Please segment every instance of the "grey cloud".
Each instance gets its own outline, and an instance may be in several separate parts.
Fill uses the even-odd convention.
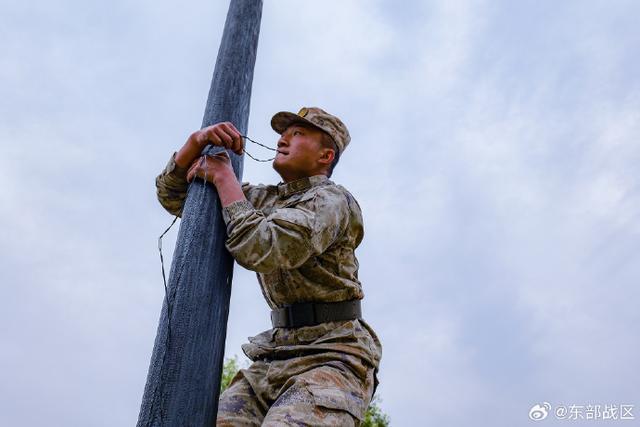
[[[336,7],[265,2],[249,133],[261,142],[276,143],[268,122],[274,111],[318,104],[343,116],[354,138],[333,177],[352,191],[363,207],[366,236],[359,253],[367,319],[384,341],[380,394],[394,425],[412,425],[416,419],[447,426],[476,424],[481,419],[499,427],[523,423],[530,407],[541,399],[555,403],[638,403],[637,375],[630,371],[640,348],[635,337],[640,203],[637,183],[639,87],[635,77],[638,31],[630,18],[638,13],[632,2],[611,4],[604,10],[598,2],[538,3],[435,2],[427,7],[414,2],[390,11],[388,3],[352,2]],[[155,240],[170,219],[156,204],[152,179],[191,130],[199,126],[226,6],[199,4],[179,9],[168,3],[61,3],[55,8],[42,3],[3,5],[3,15],[13,18],[0,58],[3,159],[0,216],[7,232],[0,248],[4,303],[2,337],[9,349],[3,353],[0,423],[72,425],[92,419],[92,425],[131,425],[136,419],[163,296]],[[236,267],[226,354],[238,354],[245,338],[268,327],[267,310],[252,274]],[[268,165],[245,163],[245,181],[274,183],[278,178]],[[175,233],[164,243],[169,255]],[[331,45],[316,36],[325,32]]]

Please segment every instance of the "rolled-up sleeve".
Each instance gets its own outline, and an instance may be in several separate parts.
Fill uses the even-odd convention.
[[[223,209],[223,218],[227,227],[228,238],[226,242],[227,248],[239,264],[248,269],[261,273],[269,273],[279,269],[296,269],[311,257],[321,254],[334,242],[347,226],[349,212],[347,203],[344,197],[320,191],[311,198],[291,207],[276,209],[267,216],[246,200],[232,203]]]
[[[187,175],[188,169],[180,167],[175,163],[175,158],[176,152],[171,157],[164,170],[157,176],[155,181],[156,185],[157,198],[162,206],[172,215],[181,216],[182,211],[187,194],[189,184],[187,180]]]

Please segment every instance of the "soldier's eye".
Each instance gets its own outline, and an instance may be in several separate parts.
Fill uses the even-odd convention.
[[[302,132],[298,130],[295,130],[293,133],[294,137],[296,135],[302,135]]]

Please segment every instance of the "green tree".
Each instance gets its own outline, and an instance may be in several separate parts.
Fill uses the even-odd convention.
[[[365,414],[365,416],[361,425],[363,427],[388,427],[390,423],[388,415],[384,414],[378,405],[381,401],[378,396],[374,396]]]
[[[376,395],[371,402],[365,414],[361,427],[388,427],[390,422],[388,415],[384,414],[378,405],[382,401]],[[223,367],[222,376],[220,386],[220,393],[224,392],[240,368],[237,356],[230,358],[226,358]]]
[[[237,356],[230,358],[226,358],[223,367],[220,385],[220,394],[222,394],[228,387],[231,381],[238,371],[240,369]]]

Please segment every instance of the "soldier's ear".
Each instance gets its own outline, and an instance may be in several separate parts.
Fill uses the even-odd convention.
[[[333,161],[335,157],[335,152],[333,149],[329,148],[323,148],[322,151],[321,155],[318,161],[322,164],[331,164]]]

